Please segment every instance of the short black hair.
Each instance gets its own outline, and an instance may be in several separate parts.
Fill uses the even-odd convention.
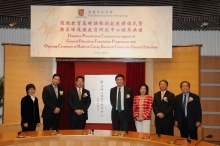
[[[83,83],[84,81],[84,77],[82,76],[77,76],[76,78],[76,82],[79,78],[83,79]]]
[[[159,86],[161,82],[163,82],[167,84],[168,87],[168,81],[164,79],[160,81],[159,82]]]
[[[61,75],[56,73],[55,73],[52,78],[56,77],[56,76],[60,78],[61,81]]]
[[[142,84],[139,86],[138,95],[142,94],[140,92],[141,87],[144,86],[146,87],[146,95],[148,95],[149,88],[146,84]]]
[[[124,78],[122,79],[125,80],[124,76],[122,74],[118,74],[117,76],[116,74],[115,80],[120,77]]]
[[[36,89],[34,85],[35,84],[29,84],[27,85],[26,86],[26,91],[28,94],[28,90],[31,88],[33,88],[35,90]]]
[[[182,81],[180,84],[180,88],[182,88],[182,84],[185,83],[187,83],[190,89],[190,83],[187,81]]]

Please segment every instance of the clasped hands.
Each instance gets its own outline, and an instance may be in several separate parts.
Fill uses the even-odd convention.
[[[158,113],[157,115],[160,119],[164,118],[164,114],[162,113]]]
[[[56,107],[54,111],[55,115],[56,114],[60,113],[60,108]]]
[[[140,117],[136,117],[136,120],[140,122],[141,122],[145,119],[141,117]]]
[[[84,113],[83,110],[79,109],[76,109],[75,112],[79,115],[83,114]]]

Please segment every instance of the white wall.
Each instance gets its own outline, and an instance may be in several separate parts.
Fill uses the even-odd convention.
[[[204,56],[220,56],[220,31],[173,31],[173,37],[172,35],[173,41],[173,46],[180,45],[181,45],[202,44],[203,46],[201,51],[201,55]],[[28,29],[6,29],[0,28],[0,43],[11,43],[26,44],[30,44],[30,30]],[[4,74],[4,52],[2,44],[0,47],[0,76],[1,78]],[[56,63],[54,63],[53,73],[54,72],[55,74],[56,70]],[[0,109],[0,114],[2,114],[2,109]],[[0,118],[0,123],[2,122]]]
[[[186,45],[197,44],[201,44],[203,45],[201,51],[201,56],[220,56],[220,31],[173,31],[173,45]]]

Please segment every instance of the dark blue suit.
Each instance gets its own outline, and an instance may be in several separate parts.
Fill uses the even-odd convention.
[[[112,106],[111,116],[112,122],[113,130],[119,130],[128,131],[129,121],[130,123],[132,112],[132,108],[131,110],[133,103],[133,94],[131,88],[124,86],[124,110],[120,112],[119,113],[116,109],[117,97],[117,86],[113,88],[111,88],[110,93],[110,102]],[[126,94],[127,95],[131,96],[128,98],[126,98]]]
[[[178,128],[180,129],[181,137],[189,138],[188,137],[189,134],[190,136],[190,138],[193,139],[198,139],[197,132],[196,122],[201,122],[202,120],[202,111],[201,107],[200,100],[199,96],[190,92],[189,95],[193,100],[190,102],[186,101],[187,103],[187,116],[186,118],[183,114],[183,104],[182,106],[183,100],[183,93],[180,94],[175,97],[174,117],[174,120],[178,122]]]
[[[158,92],[154,94],[154,98],[153,105],[152,105],[155,116],[155,120],[156,132],[158,134],[162,134],[169,135],[173,136],[174,134],[174,119],[173,115],[174,103],[174,94],[171,92],[170,92],[167,90],[164,95],[164,97],[167,97],[167,102],[163,100],[161,100],[161,91]],[[162,112],[164,116],[161,120],[157,115],[158,113]]]
[[[88,111],[87,111],[91,103],[91,101],[90,92],[87,90],[83,88],[82,91],[82,95],[81,100],[79,100],[78,91],[77,93],[77,88],[74,88],[70,90],[68,96],[68,103],[70,110],[69,114],[70,124],[70,128],[73,129],[84,129],[85,127],[86,120],[88,119]],[[82,111],[84,112],[80,115],[79,115],[74,111],[78,109],[84,110]]]
[[[44,103],[44,107],[42,112],[43,122],[44,125],[43,130],[50,130],[50,129],[54,130],[58,129],[59,125],[60,117],[60,113],[56,114],[55,115],[54,111],[57,106],[60,110],[63,108],[65,102],[64,91],[62,87],[58,86],[58,97],[57,99],[56,94],[52,85],[51,83],[50,85],[46,86],[43,88],[42,97]]]

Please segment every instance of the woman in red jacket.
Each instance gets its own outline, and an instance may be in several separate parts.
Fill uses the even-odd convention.
[[[137,130],[137,132],[143,132],[150,133],[150,125],[151,119],[152,101],[152,96],[148,95],[148,86],[145,84],[141,84],[139,87],[138,95],[134,97],[133,106],[133,116],[135,121],[135,125]]]

